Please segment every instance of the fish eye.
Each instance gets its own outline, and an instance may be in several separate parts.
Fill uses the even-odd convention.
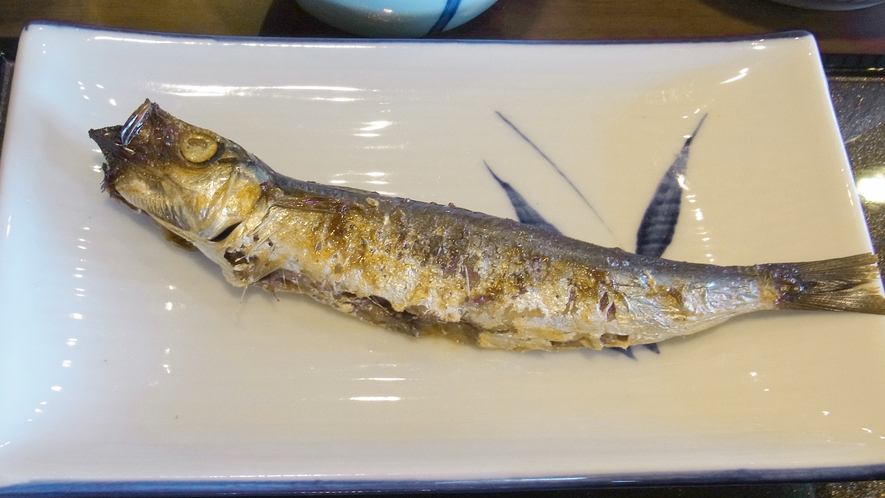
[[[180,150],[185,159],[193,163],[204,163],[213,157],[218,148],[218,143],[214,138],[201,134],[191,134],[182,140],[180,144]]]

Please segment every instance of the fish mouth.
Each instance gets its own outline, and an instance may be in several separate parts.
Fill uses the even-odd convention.
[[[101,190],[108,193],[110,197],[137,211],[145,210],[157,214],[158,217],[183,230],[188,230],[188,224],[182,216],[170,206],[153,203],[149,207],[144,205],[144,199],[137,195],[133,198],[128,198],[117,189],[117,180],[127,171],[134,169],[143,169],[148,163],[143,151],[139,150],[136,143],[133,147],[128,146],[124,137],[126,128],[125,124],[89,130],[89,136],[99,147],[105,158],[102,168],[104,175],[101,185]],[[132,190],[124,187],[124,191],[129,191],[127,195],[132,195]],[[129,142],[131,143],[133,137],[130,131]]]
[[[157,104],[153,103],[147,98],[133,113],[122,126],[120,132],[120,140],[122,145],[127,146],[131,143],[134,137],[137,136],[142,127],[159,108]]]
[[[97,129],[89,129],[89,137],[98,145],[105,159],[102,165],[102,172],[105,174],[101,184],[102,191],[107,192],[113,197],[118,199],[122,199],[116,190],[115,185],[116,178],[123,164],[134,155],[134,151],[123,145],[120,139],[120,134],[122,127],[118,125]]]
[[[134,150],[129,147],[133,140],[138,134],[141,129],[159,109],[158,105],[146,99],[143,104],[137,108],[124,124],[89,130],[89,135],[98,145],[108,159],[124,156],[129,157],[134,156]]]
[[[107,192],[113,197],[119,200],[123,200],[115,187],[115,181],[120,171],[127,165],[138,160],[138,153],[130,145],[141,129],[159,107],[147,98],[144,103],[136,109],[124,124],[89,130],[88,135],[99,147],[105,158],[102,168],[104,176],[101,186],[102,190]]]
[[[89,137],[97,143],[103,154],[107,157],[114,157],[126,152],[126,147],[122,142],[120,137],[122,126],[117,125],[113,126],[89,130]]]

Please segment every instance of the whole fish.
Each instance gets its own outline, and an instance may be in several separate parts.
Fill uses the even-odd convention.
[[[146,100],[123,125],[89,130],[105,156],[103,190],[134,209],[145,212],[183,244],[195,247],[220,266],[226,279],[236,287],[257,286],[273,292],[294,290],[365,320],[414,335],[441,335],[484,347],[514,350],[552,350],[583,347],[596,349],[654,343],[704,330],[739,314],[770,309],[832,310],[885,314],[876,257],[870,253],[806,263],[723,266],[676,262],[588,244],[544,229],[459,208],[296,180],[280,175],[237,144],[212,132],[181,121]]]

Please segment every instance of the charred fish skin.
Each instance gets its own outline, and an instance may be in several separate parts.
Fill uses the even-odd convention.
[[[220,266],[228,282],[239,287],[258,286],[273,292],[291,291],[304,293],[323,303],[382,326],[416,335],[442,335],[484,347],[517,350],[620,347],[651,343],[704,330],[739,314],[768,309],[823,309],[885,314],[875,256],[868,254],[808,263],[727,267],[670,261],[586,243],[540,228],[455,207],[384,196],[372,192],[301,181],[282,176],[235,143],[208,130],[186,124],[146,100],[123,125],[89,130],[105,156],[103,188],[114,198],[151,216],[160,226],[194,246]]]

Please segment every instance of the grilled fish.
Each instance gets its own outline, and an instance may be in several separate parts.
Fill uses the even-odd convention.
[[[195,247],[220,266],[227,281],[239,287],[257,286],[273,292],[294,291],[378,325],[416,335],[441,335],[483,347],[516,350],[621,347],[652,343],[705,330],[739,314],[772,309],[827,310],[885,314],[876,256],[864,254],[813,262],[726,266],[677,262],[589,244],[540,228],[459,208],[296,180],[280,175],[237,144],[213,132],[183,122],[146,100],[124,124],[88,131],[105,156],[103,190],[122,203],[147,214],[183,244]]]

